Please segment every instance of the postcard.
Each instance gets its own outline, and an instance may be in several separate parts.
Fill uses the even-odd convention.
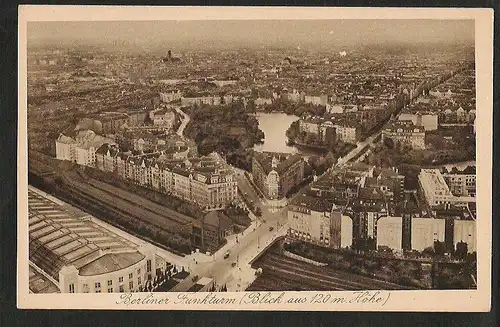
[[[492,103],[493,11],[488,9],[386,8],[93,6],[19,6],[18,253],[17,307],[43,309],[379,311],[434,311],[489,312],[491,295]]]

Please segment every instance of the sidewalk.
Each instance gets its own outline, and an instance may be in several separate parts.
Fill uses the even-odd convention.
[[[278,237],[286,235],[287,227],[286,225],[279,229],[277,233],[271,235],[269,238],[265,239],[262,246],[254,250],[249,254],[240,259],[240,264],[232,269],[231,270],[226,278],[226,285],[229,291],[244,291],[254,282],[257,277],[256,273],[256,269],[252,268],[250,262],[261,253],[266,249],[266,247],[273,243]]]
[[[254,228],[255,228],[261,224],[257,220],[253,220],[249,227],[241,233],[237,234],[233,234],[226,237],[227,243],[222,247],[214,253],[208,254],[200,252],[196,252],[186,256],[185,259],[190,263],[195,261],[201,263],[211,262],[223,257],[225,253],[229,251],[237,244],[236,239],[240,241],[244,240],[249,234],[253,232]]]

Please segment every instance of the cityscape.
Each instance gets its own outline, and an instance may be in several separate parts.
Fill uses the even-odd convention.
[[[281,291],[416,290],[477,289],[476,220],[476,96],[474,21],[402,20],[271,21],[29,22],[27,56],[29,280],[30,293],[220,292]]]

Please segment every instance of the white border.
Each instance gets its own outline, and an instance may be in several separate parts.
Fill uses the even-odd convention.
[[[484,312],[490,310],[491,286],[492,155],[493,77],[493,9],[431,8],[344,8],[264,7],[225,7],[81,6],[20,5],[19,10],[19,43],[18,156],[18,245],[17,304],[19,308],[56,309],[127,309],[142,310],[157,309],[180,310],[288,310],[315,311],[428,311]],[[477,214],[478,290],[444,291],[440,290],[414,291],[390,291],[391,296],[385,305],[364,305],[348,303],[331,305],[307,304],[296,305],[278,304],[255,305],[249,304],[223,305],[117,305],[119,294],[29,294],[28,285],[29,276],[28,269],[27,152],[27,52],[27,21],[68,21],[173,20],[258,20],[309,19],[313,20],[326,19],[471,19],[475,20],[477,124]],[[286,292],[285,298],[295,296],[309,296],[318,292]],[[177,293],[154,293],[155,298],[169,297],[174,299]],[[247,292],[233,293],[219,293],[220,295],[242,297]],[[349,296],[352,292],[323,292],[338,296]]]

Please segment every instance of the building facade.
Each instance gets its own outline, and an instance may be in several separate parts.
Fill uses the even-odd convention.
[[[427,248],[433,248],[436,241],[443,242],[445,241],[445,219],[425,218],[413,218],[411,221],[411,246],[412,250],[422,251]]]
[[[383,217],[378,220],[377,235],[377,241],[376,239],[377,248],[384,246],[389,248],[395,251],[402,251],[402,217],[388,217]]]
[[[252,160],[252,177],[254,182],[263,193],[267,197],[271,199],[279,199],[284,197],[292,188],[301,183],[304,177],[304,162],[301,156],[289,154],[264,152],[260,153],[256,152]]]
[[[476,220],[454,220],[453,225],[454,223],[453,232],[453,242],[455,249],[458,242],[466,242],[467,246],[468,253],[472,253],[477,251],[476,238]]]
[[[419,186],[418,190],[420,194],[425,200],[428,205],[431,209],[438,206],[443,205],[447,206],[452,205],[465,207],[470,203],[475,203],[475,197],[471,196],[454,196],[439,169],[422,169],[419,174],[418,178]]]
[[[30,186],[28,192],[29,234],[30,241],[29,254],[30,262],[57,286],[61,293],[105,293],[132,292],[140,290],[149,281],[154,280],[158,269],[155,249],[149,245],[137,245],[107,229],[106,225],[98,222],[92,217],[76,209],[68,210],[68,206],[63,204],[42,192]]]
[[[420,150],[425,148],[425,131],[423,127],[416,126],[410,121],[399,121],[386,126],[382,131],[382,141],[385,141],[387,139],[391,139],[393,142],[408,146],[414,149]]]
[[[352,246],[352,222],[351,218],[342,214],[341,210],[325,201],[314,197],[301,195],[294,200],[288,207],[288,222],[289,228],[287,233],[287,237],[292,240],[300,240],[325,247],[336,248],[344,248]]]
[[[86,166],[94,166],[96,162],[96,150],[105,143],[114,144],[112,140],[96,134],[90,130],[71,131],[70,136],[62,134],[61,133],[55,142],[56,152],[56,159],[69,161]]]

